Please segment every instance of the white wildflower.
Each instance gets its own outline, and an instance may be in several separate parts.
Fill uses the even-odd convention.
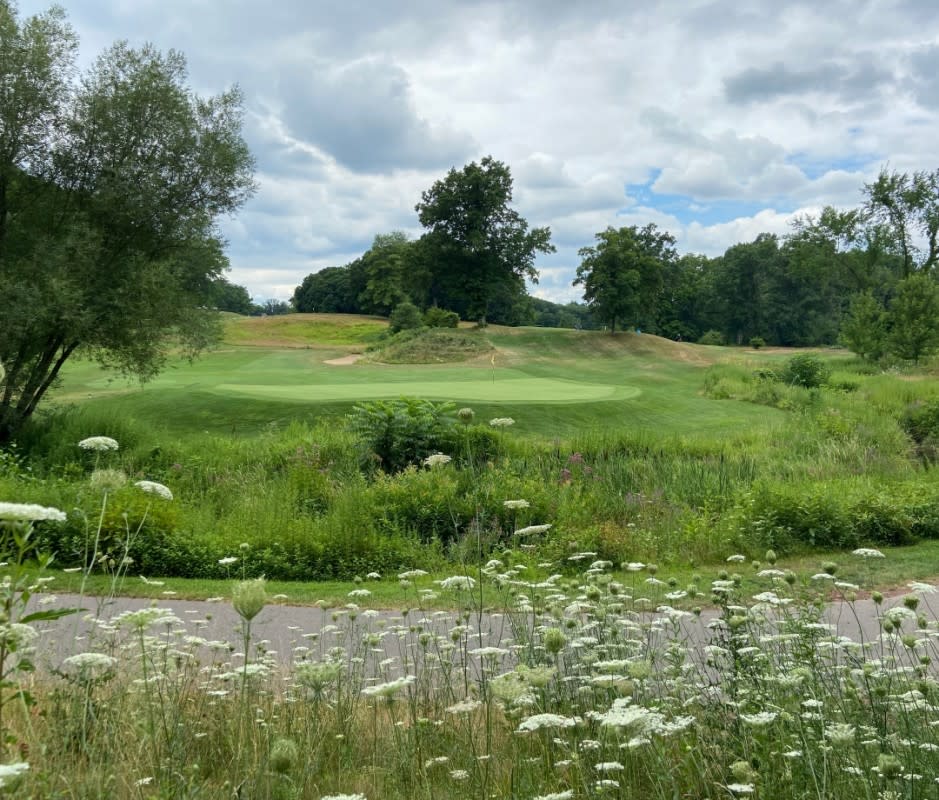
[[[452,460],[451,456],[441,453],[434,453],[424,459],[422,463],[426,466],[431,468],[444,465],[448,463]]]
[[[469,776],[469,773],[465,770],[459,769],[451,770],[449,774],[452,779],[458,781],[466,780]]]
[[[0,764],[0,787],[4,787],[30,769],[29,764],[25,762],[15,762],[17,763]]]
[[[82,677],[90,677],[98,673],[106,673],[113,669],[118,662],[115,658],[105,654],[94,652],[83,652],[64,658],[63,665],[76,672]]]
[[[571,800],[574,795],[573,790],[566,790],[561,792],[552,793],[535,797],[533,800]]]
[[[751,714],[740,713],[740,718],[744,723],[753,727],[763,727],[768,725],[775,721],[778,716],[778,712],[768,711],[762,711]]]
[[[392,697],[401,690],[413,684],[416,679],[414,675],[407,675],[400,678],[384,683],[366,687],[360,692],[364,695],[379,697]]]
[[[755,789],[754,785],[749,783],[745,784],[739,783],[731,783],[726,786],[727,790],[736,795],[749,795],[754,793]]]
[[[572,718],[550,713],[545,713],[529,717],[522,721],[518,728],[518,732],[533,732],[545,728],[570,728],[576,726],[576,720]]]
[[[880,550],[872,548],[859,548],[852,551],[853,555],[863,558],[885,558],[885,555]]]
[[[612,762],[601,762],[595,765],[595,770],[602,772],[612,772],[624,770],[624,766],[619,762],[614,761]]]
[[[743,562],[746,560],[746,556],[742,554],[734,554],[726,558],[726,562],[737,563]]]
[[[66,520],[66,514],[60,510],[56,508],[32,504],[25,504],[6,502],[0,502],[0,521],[28,522],[33,521],[52,521],[61,522]]]
[[[503,501],[503,506],[507,509],[514,510],[530,508],[530,504],[527,500],[521,499],[515,499],[513,500],[507,500]]]
[[[524,536],[543,533],[549,530],[553,526],[550,524],[542,524],[540,525],[533,525],[522,528],[515,531],[513,535],[520,536]]]
[[[489,424],[493,427],[507,427],[513,425],[515,421],[509,417],[504,417],[502,418],[495,418],[490,420]]]
[[[398,577],[401,580],[413,580],[419,577],[425,576],[429,573],[421,569],[413,569],[399,574]]]
[[[630,562],[626,564],[625,570],[631,572],[637,572],[642,570],[645,568],[645,564],[641,562]]]
[[[93,436],[84,439],[78,442],[78,447],[85,450],[102,452],[107,451],[115,451],[119,449],[119,444],[115,439],[105,436]]]
[[[469,590],[473,588],[476,582],[472,577],[463,575],[452,576],[436,582],[444,589],[463,590]]]
[[[482,705],[481,701],[470,699],[466,699],[451,706],[446,709],[447,713],[454,714],[466,714],[471,713]]]
[[[240,559],[237,557],[230,556],[228,557],[224,557],[218,560],[218,564],[224,566],[228,566],[237,562]]]
[[[173,493],[168,487],[158,482],[147,480],[136,481],[134,485],[146,493],[153,494],[167,500],[173,500]]]

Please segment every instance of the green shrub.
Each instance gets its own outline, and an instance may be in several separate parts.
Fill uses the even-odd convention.
[[[792,385],[811,389],[823,386],[828,379],[831,373],[830,367],[817,356],[807,353],[803,353],[790,358],[787,362],[785,367],[780,376],[781,380]]]
[[[753,336],[749,341],[751,348],[759,350],[767,344],[764,338],[760,336]]]
[[[455,312],[442,309],[436,306],[433,306],[424,313],[423,322],[427,327],[436,328],[457,328],[459,323],[459,315]]]
[[[419,328],[423,326],[422,318],[419,309],[412,302],[406,301],[397,305],[393,310],[389,319],[389,329],[392,334],[405,330],[410,330]]]
[[[434,452],[451,453],[454,444],[455,406],[452,402],[439,403],[417,398],[402,398],[395,400],[378,400],[357,405],[347,417],[350,429],[357,435],[366,448],[366,462],[370,459],[386,472],[397,472],[410,465],[417,464]]]
[[[704,345],[716,345],[720,346],[725,344],[725,336],[719,331],[711,329],[707,331],[698,339],[698,343]]]

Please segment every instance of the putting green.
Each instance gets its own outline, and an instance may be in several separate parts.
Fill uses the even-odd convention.
[[[525,402],[543,404],[567,404],[614,399],[628,399],[640,396],[641,389],[631,386],[619,386],[544,378],[510,378],[495,380],[427,381],[350,383],[315,383],[296,385],[222,384],[213,387],[212,392],[288,401],[346,401],[398,397],[403,394],[428,398],[466,402]]]

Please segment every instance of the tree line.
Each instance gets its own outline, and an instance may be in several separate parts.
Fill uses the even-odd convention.
[[[401,231],[376,236],[371,248],[353,262],[307,275],[291,301],[297,310],[388,315],[399,303],[409,301],[424,309],[435,306],[455,311],[464,319],[486,319],[504,324],[639,330],[681,340],[736,344],[758,341],[784,346],[844,344],[868,358],[889,356],[916,360],[939,345],[939,299],[934,275],[939,249],[939,171],[907,174],[883,169],[875,181],[862,187],[860,204],[854,209],[825,208],[818,215],[797,218],[786,235],[760,234],[753,241],[735,244],[718,257],[678,253],[674,236],[654,225],[608,228],[596,234],[594,244],[581,249],[574,285],[583,288],[585,303],[556,304],[528,296],[524,279],[537,280],[533,254],[552,251],[549,228],[528,231],[523,219],[509,209],[512,180],[507,166],[490,158],[451,172],[424,195],[416,211],[429,232],[414,241]]]

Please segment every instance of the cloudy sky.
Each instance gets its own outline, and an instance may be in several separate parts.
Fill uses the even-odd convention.
[[[540,259],[541,281],[533,293],[554,300],[580,299],[571,285],[579,249],[606,227],[654,223],[676,235],[680,252],[718,253],[763,231],[784,233],[792,215],[859,203],[860,189],[885,164],[899,171],[939,168],[935,145],[939,108],[939,11],[930,0],[658,0],[500,0],[267,0],[63,0],[79,36],[84,64],[118,38],[180,50],[188,56],[192,88],[206,95],[240,83],[246,98],[246,137],[256,157],[259,192],[235,218],[224,222],[234,280],[257,296],[287,299],[306,273],[348,262],[366,250],[375,234],[398,229],[420,235],[414,207],[423,191],[450,169],[489,154],[509,164],[515,180],[515,204],[532,225],[550,225],[558,253]],[[19,0],[23,16],[47,8],[46,2]]]

